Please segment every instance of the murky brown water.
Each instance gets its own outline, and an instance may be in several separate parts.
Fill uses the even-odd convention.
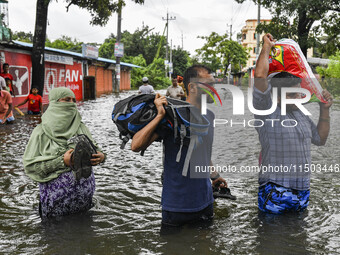
[[[79,109],[93,136],[107,154],[108,158],[104,165],[95,168],[96,182],[95,207],[85,214],[66,217],[61,221],[41,222],[37,212],[39,190],[37,184],[32,182],[23,172],[22,157],[26,144],[33,129],[39,122],[39,118],[19,117],[14,125],[0,126],[0,155],[1,159],[0,176],[0,253],[7,254],[251,254],[335,254],[340,252],[340,173],[312,173],[310,206],[304,213],[279,216],[258,214],[257,205],[257,173],[239,173],[223,174],[236,197],[238,201],[220,200],[215,201],[215,221],[209,229],[185,228],[178,234],[164,237],[159,235],[161,216],[160,202],[161,198],[161,143],[155,143],[145,153],[144,157],[127,149],[120,150],[118,132],[111,120],[111,113],[114,103],[130,94],[121,94],[119,98],[112,96],[106,96],[79,104]],[[213,162],[220,165],[257,165],[259,146],[257,132],[252,128],[217,126],[215,130],[215,136],[213,152]],[[313,163],[332,165],[340,164],[340,104],[334,104],[332,109],[331,132],[326,147],[312,147]],[[224,97],[222,106],[212,106],[217,118],[226,118],[231,115],[231,103],[229,94],[223,95],[223,90],[218,90]],[[313,114],[312,119],[316,120],[318,116],[318,105],[314,103],[306,106]],[[251,114],[247,113],[246,119],[252,119]]]

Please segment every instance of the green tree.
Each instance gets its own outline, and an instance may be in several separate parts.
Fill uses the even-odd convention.
[[[19,31],[18,33],[17,31],[13,33],[12,38],[14,40],[20,41],[23,42],[32,43],[33,41],[33,34],[30,32]]]
[[[78,42],[77,39],[72,40],[72,38],[64,35],[62,37],[51,42],[49,39],[46,39],[45,46],[53,48],[62,49],[63,49],[80,53],[82,52],[82,46],[83,42]]]
[[[190,53],[189,52],[184,50],[178,46],[177,49],[173,49],[172,52],[173,71],[174,75],[179,75],[183,76],[183,75],[185,71],[190,65],[190,56],[189,58]]]
[[[146,77],[146,61],[141,53],[140,55],[136,56],[127,56],[125,55],[122,59],[121,58],[122,62],[126,62],[143,67],[141,68],[132,68],[131,73],[131,87],[134,89],[138,89],[138,88],[141,84],[142,79],[145,75]]]
[[[240,65],[245,65],[248,58],[248,54],[247,50],[235,41],[230,40],[228,34],[220,35],[213,31],[209,36],[204,36],[198,37],[206,40],[206,42],[201,49],[195,50],[200,56],[203,62],[211,63],[212,67],[213,72],[214,71],[222,66],[224,70],[224,75],[226,75],[227,70],[230,63],[233,67],[235,72],[238,72],[240,68]]]
[[[164,58],[157,58],[149,65],[146,64],[146,61],[141,54],[137,56],[124,56],[122,59],[123,62],[128,62],[139,66],[143,68],[133,68],[131,72],[131,87],[134,89],[138,89],[142,84],[142,79],[144,76],[148,77],[150,84],[154,86],[155,89],[159,89],[166,88],[172,84],[169,79],[165,77],[164,72],[165,68],[164,63]]]
[[[154,86],[155,89],[162,89],[166,88],[171,85],[171,80],[165,77],[164,69],[165,71],[164,59],[162,58],[156,58],[151,64],[146,67],[146,71],[145,74],[149,79],[149,83]]]
[[[326,35],[320,38],[318,38],[318,42],[319,48],[321,52],[326,54],[326,56],[330,56],[337,53],[336,52],[340,49],[340,13],[334,13],[330,15],[329,14],[329,18],[322,21],[321,25]]]
[[[305,56],[308,48],[316,45],[317,41],[317,37],[321,35],[321,32],[326,33],[329,38],[329,43],[333,43],[335,37],[337,41],[336,45],[339,45],[339,31],[340,21],[339,17],[340,7],[340,0],[288,0],[284,1],[280,0],[253,0],[254,3],[259,3],[270,11],[273,16],[271,23],[267,24],[262,23],[257,29],[258,32],[269,32],[276,38],[291,38],[298,42]],[[246,0],[235,0],[236,2],[241,3]],[[321,23],[313,27],[317,21]],[[326,50],[327,48],[324,49],[329,53],[334,50]],[[330,29],[330,27],[334,28],[336,29]]]
[[[317,72],[323,77],[321,84],[332,94],[339,97],[340,95],[340,88],[339,84],[340,74],[340,51],[339,49],[335,55],[330,57],[331,61],[328,66],[327,68],[319,67],[316,68]]]
[[[114,51],[116,40],[116,38],[114,34],[112,32],[109,37],[105,39],[103,43],[99,48],[99,56],[104,58],[111,59],[115,59],[114,55]]]
[[[42,94],[44,85],[44,75],[45,71],[44,66],[44,52],[46,36],[46,29],[47,23],[48,9],[49,3],[53,0],[37,0],[36,16],[35,29],[33,41],[32,57],[32,82],[33,86],[38,88],[40,94]],[[78,6],[80,8],[85,9],[89,11],[92,17],[91,24],[103,26],[107,23],[110,16],[115,12],[122,8],[126,3],[122,0],[118,0],[114,1],[110,0],[65,0],[67,4],[66,10],[72,5]],[[144,3],[144,0],[131,0],[140,4]]]
[[[121,41],[124,45],[124,55],[131,56],[138,56],[140,53],[145,58],[147,65],[151,64],[155,58],[158,47],[154,47],[159,44],[161,40],[162,36],[157,33],[151,33],[153,29],[150,29],[147,25],[141,28],[137,28],[133,34],[127,31],[122,32]],[[111,59],[115,59],[114,54],[114,45],[116,41],[116,36],[112,33],[104,42],[101,46],[99,50],[99,56]],[[165,54],[165,49],[161,48],[160,56],[163,57]]]

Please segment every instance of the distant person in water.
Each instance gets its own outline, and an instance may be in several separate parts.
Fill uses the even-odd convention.
[[[186,89],[183,82],[183,77],[179,76],[177,76],[177,82],[178,86],[182,88],[184,92],[184,96],[182,98],[183,101],[186,101],[187,94]]]
[[[74,149],[76,145],[69,140],[75,136],[84,134],[92,141],[97,151],[89,160],[93,167],[104,161],[104,155],[96,145],[88,129],[81,120],[81,116],[77,109],[75,97],[74,93],[68,88],[60,87],[52,90],[49,95],[49,107],[41,118],[42,122],[34,129],[32,133],[24,154],[23,161],[26,174],[35,181],[39,182],[40,194],[40,214],[42,218],[47,218],[72,214],[89,210],[92,206],[92,199],[95,189],[95,178],[91,167],[89,177],[84,177],[76,178],[77,176],[72,169],[75,163],[75,159],[73,155]]]
[[[143,77],[142,80],[143,81],[143,85],[139,87],[139,94],[151,94],[155,93],[154,89],[152,85],[148,84],[148,79],[147,77]]]
[[[38,89],[36,88],[32,88],[30,93],[23,102],[15,106],[16,107],[18,107],[27,103],[28,101],[28,110],[27,114],[33,115],[42,114],[43,114],[42,99],[42,98],[38,93]]]
[[[180,100],[183,96],[185,98],[183,89],[179,86],[178,87],[177,78],[178,77],[174,76],[172,78],[172,85],[169,87],[168,88],[166,92],[166,96],[168,96],[168,97]]]
[[[4,72],[0,73],[0,76],[4,78],[4,79],[8,78],[12,81],[13,81],[13,77],[9,72],[9,65],[8,63],[4,63],[3,66],[3,71]]]
[[[0,125],[5,123],[9,124],[13,123],[15,119],[14,118],[12,110],[13,105],[12,104],[12,99],[11,94],[0,86]]]
[[[11,95],[15,97],[14,93],[13,92],[12,80],[8,79],[10,78],[5,78],[6,88],[7,91],[10,92]]]

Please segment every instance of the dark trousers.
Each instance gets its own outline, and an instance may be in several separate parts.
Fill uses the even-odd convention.
[[[186,224],[189,224],[193,226],[202,227],[207,227],[211,225],[213,218],[213,204],[211,204],[199,212],[174,212],[162,210],[162,221],[161,234],[171,234],[179,231],[180,227]]]

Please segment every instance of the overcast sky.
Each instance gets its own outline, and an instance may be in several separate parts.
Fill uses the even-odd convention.
[[[200,48],[205,41],[196,37],[209,35],[213,31],[221,34],[230,29],[230,24],[232,24],[233,37],[236,41],[236,34],[240,32],[247,19],[257,19],[257,8],[252,1],[248,0],[241,5],[232,0],[145,0],[145,5],[138,5],[130,0],[126,0],[127,5],[123,8],[122,15],[122,31],[126,30],[133,32],[144,24],[154,29],[155,32],[163,33],[165,22],[161,18],[166,18],[166,14],[168,9],[169,15],[177,19],[169,22],[169,45],[171,38],[173,46],[182,45],[182,32],[184,49],[190,51],[193,55],[195,49]],[[105,27],[95,26],[91,26],[89,23],[91,19],[90,15],[86,10],[82,10],[75,6],[71,6],[68,13],[66,10],[66,3],[62,0],[52,0],[49,7],[48,20],[47,35],[50,40],[54,40],[64,35],[69,36],[83,42],[94,42],[101,43],[112,33],[116,34],[117,30],[117,14],[113,15]],[[36,0],[9,0],[8,8],[9,10],[9,27],[14,31],[22,31],[34,33],[36,6]],[[267,19],[271,17],[267,9],[261,8],[261,19]]]

